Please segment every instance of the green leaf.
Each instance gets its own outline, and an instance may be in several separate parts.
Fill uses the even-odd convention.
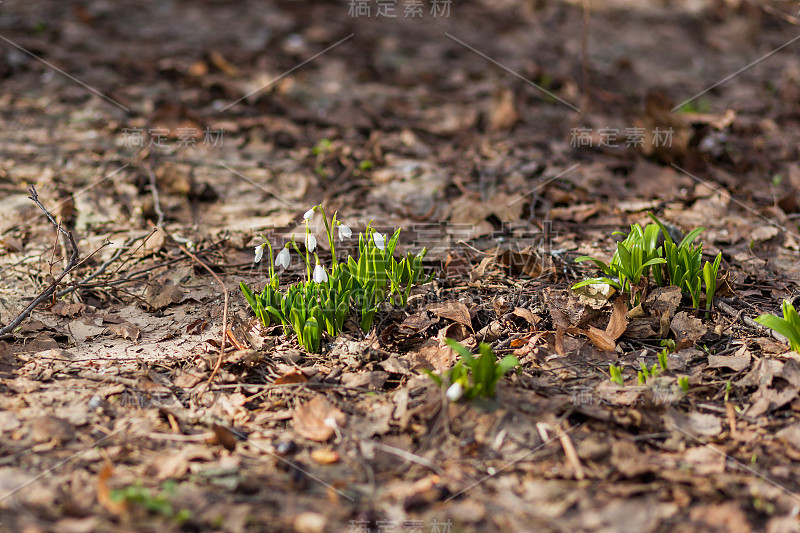
[[[678,247],[679,249],[685,247],[693,242],[705,229],[704,227],[699,227],[694,229],[684,237]]]
[[[472,362],[474,358],[471,352],[465,347],[455,340],[450,338],[446,338],[445,343],[466,361],[468,364]]]
[[[251,308],[251,309],[255,310],[257,306],[255,297],[253,292],[244,282],[240,282],[240,288],[245,297],[246,300]]]
[[[796,351],[800,350],[800,329],[794,327],[790,321],[778,317],[774,315],[767,314],[757,317],[755,321],[781,334],[789,340],[791,349]],[[784,314],[787,312],[784,308]]]
[[[614,280],[610,279],[606,277],[598,277],[584,280],[573,285],[571,288],[574,289],[589,285],[601,283],[607,284],[617,289],[618,290],[622,290],[620,283]]]
[[[587,261],[591,261],[607,276],[613,275],[613,270],[607,264],[602,261],[598,259],[593,258],[589,256],[581,256],[575,259],[575,263]]]

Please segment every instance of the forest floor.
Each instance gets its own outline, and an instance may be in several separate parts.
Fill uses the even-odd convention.
[[[786,532],[800,529],[800,355],[751,320],[800,294],[800,76],[797,2],[607,0],[585,12],[580,2],[488,0],[437,2],[393,2],[110,1],[0,3],[0,327],[7,325],[58,278],[72,255],[66,232],[73,234],[81,262],[59,280],[57,291],[0,342],[0,532],[160,531],[399,531]],[[326,338],[321,354],[310,354],[280,328],[261,327],[237,286],[242,281],[260,290],[267,281],[267,264],[252,261],[263,234],[277,246],[304,232],[303,213],[319,203],[358,233],[370,222],[384,234],[402,226],[398,253],[428,248],[424,269],[434,278],[415,289],[408,307],[382,306],[368,335],[349,322],[339,339]],[[648,211],[685,233],[700,226],[705,261],[722,254],[716,299],[708,314],[675,288],[648,287],[641,306],[626,314],[629,295],[573,292],[570,286],[597,273],[593,265],[574,261],[586,254],[608,259],[616,247],[614,232],[649,222]],[[444,372],[456,362],[445,337],[518,357],[521,369],[500,380],[494,400],[451,403],[422,369]],[[665,370],[641,384],[636,372],[656,364],[664,338],[676,341]],[[61,235],[30,197],[29,186],[63,227]],[[301,280],[306,272],[296,257],[280,283]],[[324,262],[330,259],[319,216],[312,220]],[[622,368],[623,385],[608,379],[611,364]]]

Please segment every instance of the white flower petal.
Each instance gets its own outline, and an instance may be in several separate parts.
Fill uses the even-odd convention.
[[[262,259],[265,245],[263,243],[262,245],[256,246],[255,249],[255,255],[254,262],[259,263]]]
[[[373,235],[373,240],[377,248],[381,250],[382,251],[384,251],[385,245],[385,237],[381,234],[378,232],[374,232]]]
[[[313,274],[313,281],[317,283],[323,283],[328,281],[328,276],[324,269],[321,265],[317,264],[314,269]]]
[[[308,221],[312,219],[314,214],[315,208],[312,207],[312,208],[305,212],[303,216],[304,220]]]
[[[449,400],[454,402],[461,398],[463,394],[463,390],[462,386],[460,382],[456,382],[451,384],[447,390],[446,395]]]
[[[289,248],[285,247],[277,254],[275,261],[275,267],[281,267],[284,269],[288,269],[290,262],[290,253]]]
[[[309,252],[311,253],[315,250],[317,243],[315,236],[312,234],[307,234],[306,241],[306,246]]]
[[[350,238],[352,235],[352,231],[348,226],[342,224],[338,226],[338,233],[340,240],[340,242],[344,240],[346,238]]]

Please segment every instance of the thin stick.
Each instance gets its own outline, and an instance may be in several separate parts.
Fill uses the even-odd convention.
[[[64,269],[61,273],[50,285],[47,289],[38,296],[13,320],[6,326],[0,329],[0,337],[11,332],[24,320],[28,317],[35,307],[52,296],[55,292],[58,285],[65,276],[79,264],[79,250],[76,244],[72,233],[64,229],[56,222],[54,218],[38,199],[38,195],[34,186],[30,186],[29,191],[30,195],[29,197],[44,213],[61,234],[67,237],[72,249],[72,254]]]

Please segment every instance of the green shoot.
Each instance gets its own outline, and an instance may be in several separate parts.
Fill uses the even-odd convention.
[[[782,304],[782,308],[783,318],[768,314],[760,315],[755,321],[781,334],[789,340],[791,350],[796,351],[800,351],[800,316],[793,305],[785,299]]]
[[[497,382],[508,372],[519,366],[519,360],[512,355],[508,355],[498,362],[494,353],[488,345],[483,343],[479,345],[480,357],[475,358],[471,352],[464,346],[452,339],[446,339],[446,343],[461,356],[459,360],[445,375],[446,380],[428,370],[424,371],[440,386],[448,385],[447,396],[452,401],[457,401],[461,399],[470,400],[480,396],[490,398],[494,397]]]

